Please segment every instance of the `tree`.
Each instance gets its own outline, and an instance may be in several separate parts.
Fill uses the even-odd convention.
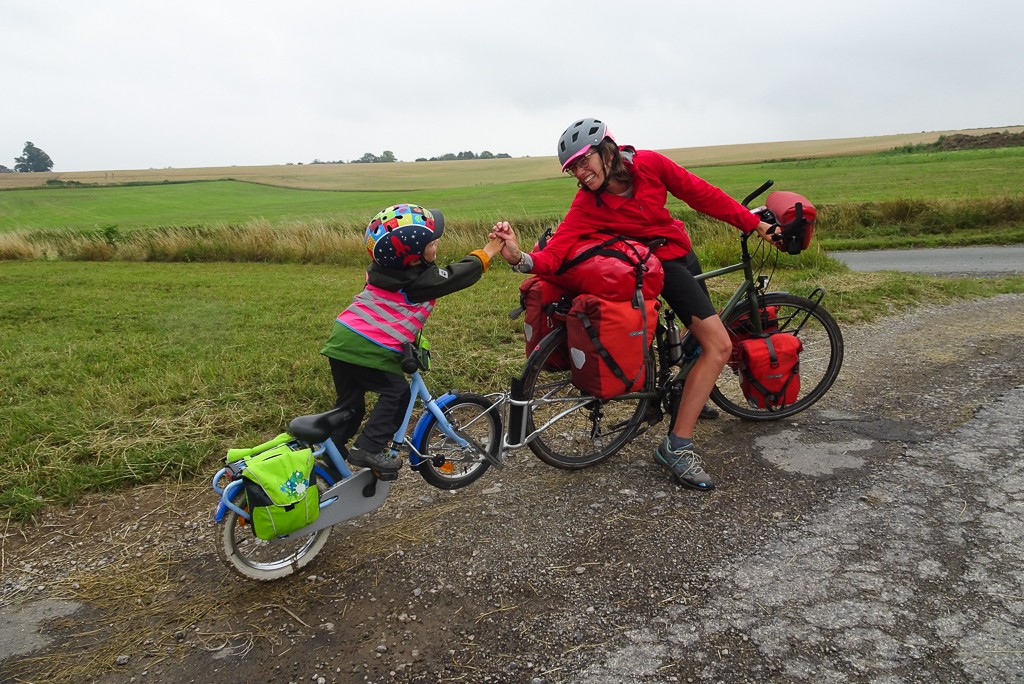
[[[26,142],[23,151],[23,156],[15,158],[15,165],[14,170],[18,172],[44,172],[51,171],[53,166],[53,162],[49,156],[42,150],[38,148],[31,142]]]
[[[388,150],[385,150],[378,159],[377,161],[382,163],[386,163],[397,162],[397,159],[392,151]]]

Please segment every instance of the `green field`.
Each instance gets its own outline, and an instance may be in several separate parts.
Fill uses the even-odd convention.
[[[73,502],[87,493],[152,482],[207,477],[226,447],[250,444],[280,431],[293,415],[328,409],[334,398],[326,364],[318,352],[336,314],[362,286],[365,255],[358,244],[362,226],[382,205],[406,199],[444,208],[454,225],[442,244],[441,260],[455,259],[481,243],[488,222],[507,217],[527,227],[523,238],[563,212],[575,188],[569,179],[555,179],[436,189],[421,193],[307,191],[228,181],[144,186],[0,191],[0,252],[19,241],[32,249],[0,262],[0,436],[6,448],[0,459],[0,510],[22,518],[51,503]],[[740,197],[766,178],[810,196],[822,210],[815,245],[797,258],[783,257],[772,286],[804,294],[819,283],[829,292],[824,303],[843,325],[853,325],[917,303],[1024,291],[1024,278],[950,280],[893,274],[853,274],[823,253],[828,244],[883,245],[1024,242],[1024,151],[1010,149],[933,154],[890,153],[705,168],[700,173]],[[428,327],[437,361],[428,381],[435,389],[501,390],[522,369],[521,322],[508,320],[507,312],[517,305],[519,276],[498,265],[477,286],[442,300]],[[681,207],[706,268],[735,259],[736,235],[717,222],[698,219]],[[730,283],[714,283],[714,294],[720,301]],[[79,236],[78,251],[58,251]],[[150,263],[146,260],[211,263]],[[233,260],[287,263],[226,263]]]
[[[189,182],[134,186],[44,188],[0,191],[0,231],[63,229],[94,231],[114,226],[122,230],[176,226],[212,226],[246,223],[260,218],[280,227],[304,221],[322,221],[341,228],[362,226],[379,208],[401,200],[444,209],[454,225],[478,226],[504,217],[514,221],[559,218],[576,189],[571,178],[553,179],[399,192],[384,190],[369,192],[290,189],[236,181]],[[908,154],[892,153],[693,168],[695,172],[739,199],[768,179],[774,179],[777,188],[799,191],[821,207],[902,199],[929,201],[966,201],[996,196],[1020,196],[1024,187],[1024,147],[940,153]],[[670,205],[679,212],[686,209],[681,202]],[[505,160],[511,167],[520,160]]]

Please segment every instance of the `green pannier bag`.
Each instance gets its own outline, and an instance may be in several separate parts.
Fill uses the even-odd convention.
[[[319,499],[315,476],[312,450],[297,443],[285,432],[272,440],[251,449],[229,449],[227,461],[233,462],[243,458],[245,465],[241,475],[245,483],[245,491],[254,533],[258,538],[267,540],[291,533],[315,521],[319,514]]]

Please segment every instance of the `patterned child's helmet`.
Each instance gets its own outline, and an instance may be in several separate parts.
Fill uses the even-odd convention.
[[[444,217],[438,209],[429,210],[417,205],[407,204],[398,204],[380,211],[368,224],[365,234],[365,247],[376,264],[388,269],[404,269],[421,257],[428,244],[441,236],[444,228]]]

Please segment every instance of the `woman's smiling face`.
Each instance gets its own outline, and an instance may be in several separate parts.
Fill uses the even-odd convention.
[[[585,185],[592,190],[595,190],[601,186],[604,181],[605,175],[605,171],[601,156],[597,149],[591,148],[587,153],[575,160],[572,166],[573,174],[577,180],[581,185]]]

